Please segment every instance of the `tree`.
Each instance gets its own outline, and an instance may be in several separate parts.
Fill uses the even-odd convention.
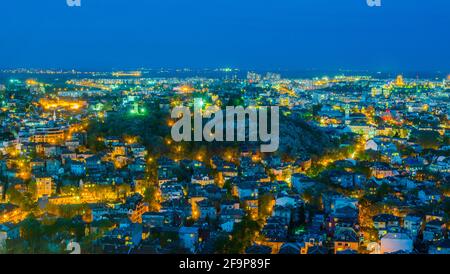
[[[442,142],[442,139],[439,133],[435,131],[427,131],[419,130],[414,133],[412,137],[413,140],[417,140],[415,141],[420,145],[425,148],[426,148],[438,149]]]
[[[266,218],[270,216],[272,212],[272,208],[274,203],[274,195],[270,193],[266,193],[266,194],[260,196],[259,199],[258,204],[259,210],[259,218],[264,220]]]
[[[298,213],[298,225],[300,225],[305,224],[306,220],[305,209],[305,205],[302,205],[298,210],[297,215]]]
[[[37,209],[37,204],[34,199],[32,194],[28,192],[22,193],[20,192],[14,188],[10,187],[7,191],[7,196],[10,202],[18,206],[23,210],[29,212],[33,211]]]
[[[311,125],[307,123],[302,119],[298,119],[292,116],[284,116],[280,118],[280,147],[279,151],[284,155],[289,155],[293,156],[305,154],[323,154],[336,147],[328,135],[323,132],[320,128]]]
[[[229,237],[225,236],[220,236],[216,243],[216,249],[217,253],[222,254],[240,254],[244,252],[247,247],[251,246],[261,228],[261,227],[257,221],[252,220],[249,216],[245,216],[240,223],[235,224],[232,234]]]
[[[161,198],[160,191],[157,187],[152,185],[147,187],[144,192],[144,201],[148,203],[149,205],[149,210],[152,211],[159,211],[160,207]]]
[[[380,200],[382,199],[392,191],[392,189],[388,184],[384,183],[382,183],[380,187],[377,189],[376,193],[376,197]]]
[[[43,232],[42,228],[40,224],[35,218],[33,215],[31,215],[25,219],[21,224],[21,227],[22,239],[27,242],[29,246],[32,249],[29,251],[33,252],[39,250],[40,246],[42,240]]]

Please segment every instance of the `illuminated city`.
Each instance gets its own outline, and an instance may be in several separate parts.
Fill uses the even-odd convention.
[[[11,14],[0,20],[0,56],[0,254],[118,254],[249,255],[288,254],[292,255],[383,254],[450,254],[450,84],[448,16],[438,4],[433,4],[433,19],[421,21],[421,10],[431,11],[429,7],[406,7],[385,1],[369,6],[363,0],[325,8],[303,1],[289,1],[282,7],[271,4],[223,2],[212,12],[207,4],[181,3],[175,9],[168,3],[126,5],[114,0],[107,8],[94,1],[83,0],[80,5],[54,5],[55,15],[46,10],[51,4],[29,4],[37,11],[20,17],[28,24],[36,24],[36,33],[31,33]],[[6,12],[18,9],[19,3],[7,3]],[[242,116],[226,113],[231,108],[244,111]],[[178,131],[181,117],[188,126]],[[269,143],[275,144],[271,150],[263,150]],[[210,121],[216,121],[213,133]]]
[[[156,253],[248,253],[257,252],[276,253],[293,252],[301,254],[328,253],[388,253],[401,246],[403,252],[440,252],[445,249],[446,225],[449,209],[450,148],[448,112],[450,77],[427,79],[406,78],[401,75],[389,78],[359,75],[296,79],[288,79],[277,73],[242,72],[236,69],[226,69],[234,75],[224,79],[225,72],[218,72],[217,77],[159,78],[146,77],[152,71],[97,73],[102,76],[83,75],[79,80],[76,73],[64,74],[65,81],[58,83],[50,79],[44,82],[35,71],[5,72],[9,81],[2,81],[1,116],[1,226],[2,244],[8,252],[63,252],[67,239],[80,241],[83,251],[91,253],[151,252]],[[280,106],[280,149],[275,153],[261,153],[256,142],[173,142],[169,130],[174,123],[169,110],[176,106],[190,106],[200,97],[203,108],[213,105]],[[26,231],[38,228],[42,234],[37,238]]]

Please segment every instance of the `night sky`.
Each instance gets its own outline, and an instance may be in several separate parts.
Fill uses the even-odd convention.
[[[14,68],[18,67],[37,68],[93,69],[98,70],[118,68],[127,69],[142,67],[191,68],[231,67],[245,69],[276,70],[322,69],[326,70],[349,69],[379,71],[437,71],[450,72],[450,0],[382,0],[383,7],[377,8],[368,7],[365,0],[82,0],[82,8],[69,8],[64,0],[1,0],[0,5],[0,68]]]

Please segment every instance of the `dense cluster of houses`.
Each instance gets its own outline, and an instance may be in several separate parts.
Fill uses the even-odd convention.
[[[76,92],[60,91],[53,95],[59,99],[48,99],[42,86],[14,83],[13,88],[24,88],[30,92],[26,95],[6,98],[0,107],[3,113],[0,126],[0,245],[21,238],[21,223],[29,214],[26,209],[26,198],[37,203],[38,221],[51,215],[57,220],[59,212],[51,209],[63,205],[85,205],[85,209],[76,220],[86,227],[86,236],[101,230],[99,225],[107,221],[109,225],[92,243],[92,250],[105,253],[220,253],[217,244],[222,237],[232,239],[238,229],[253,221],[260,227],[251,238],[251,244],[241,251],[251,254],[263,253],[302,254],[409,253],[449,254],[450,250],[448,235],[450,179],[450,153],[448,123],[448,82],[406,81],[399,77],[393,81],[373,79],[369,77],[342,77],[301,80],[286,80],[273,73],[265,77],[250,72],[247,80],[234,80],[235,89],[245,89],[241,96],[244,105],[281,105],[284,114],[303,119],[339,142],[337,155],[312,155],[306,152],[293,155],[261,155],[256,147],[245,143],[237,147],[237,153],[206,156],[189,159],[167,155],[153,156],[138,138],[127,136],[95,136],[98,148],[89,147],[90,137],[87,125],[90,119],[103,120],[111,113],[131,109],[132,115],[146,115],[141,102],[157,102],[160,109],[166,109],[175,102],[190,104],[193,90],[201,90],[214,103],[224,98],[226,84],[210,79],[166,80],[148,80],[147,86],[111,94],[104,90]],[[101,79],[89,83],[100,88],[112,86],[138,86],[137,80],[114,80]],[[115,108],[102,110],[109,100],[114,100]]]

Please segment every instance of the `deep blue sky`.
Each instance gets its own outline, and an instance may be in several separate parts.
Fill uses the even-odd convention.
[[[132,68],[143,66],[152,68],[163,67],[175,68],[180,67],[223,67],[228,66],[246,69],[320,69],[324,70],[345,69],[365,69],[377,71],[437,71],[450,72],[450,0],[382,0],[382,8],[369,8],[364,0],[82,0],[82,8],[68,8],[65,0],[1,0],[0,5],[0,67],[67,68],[93,69]]]

